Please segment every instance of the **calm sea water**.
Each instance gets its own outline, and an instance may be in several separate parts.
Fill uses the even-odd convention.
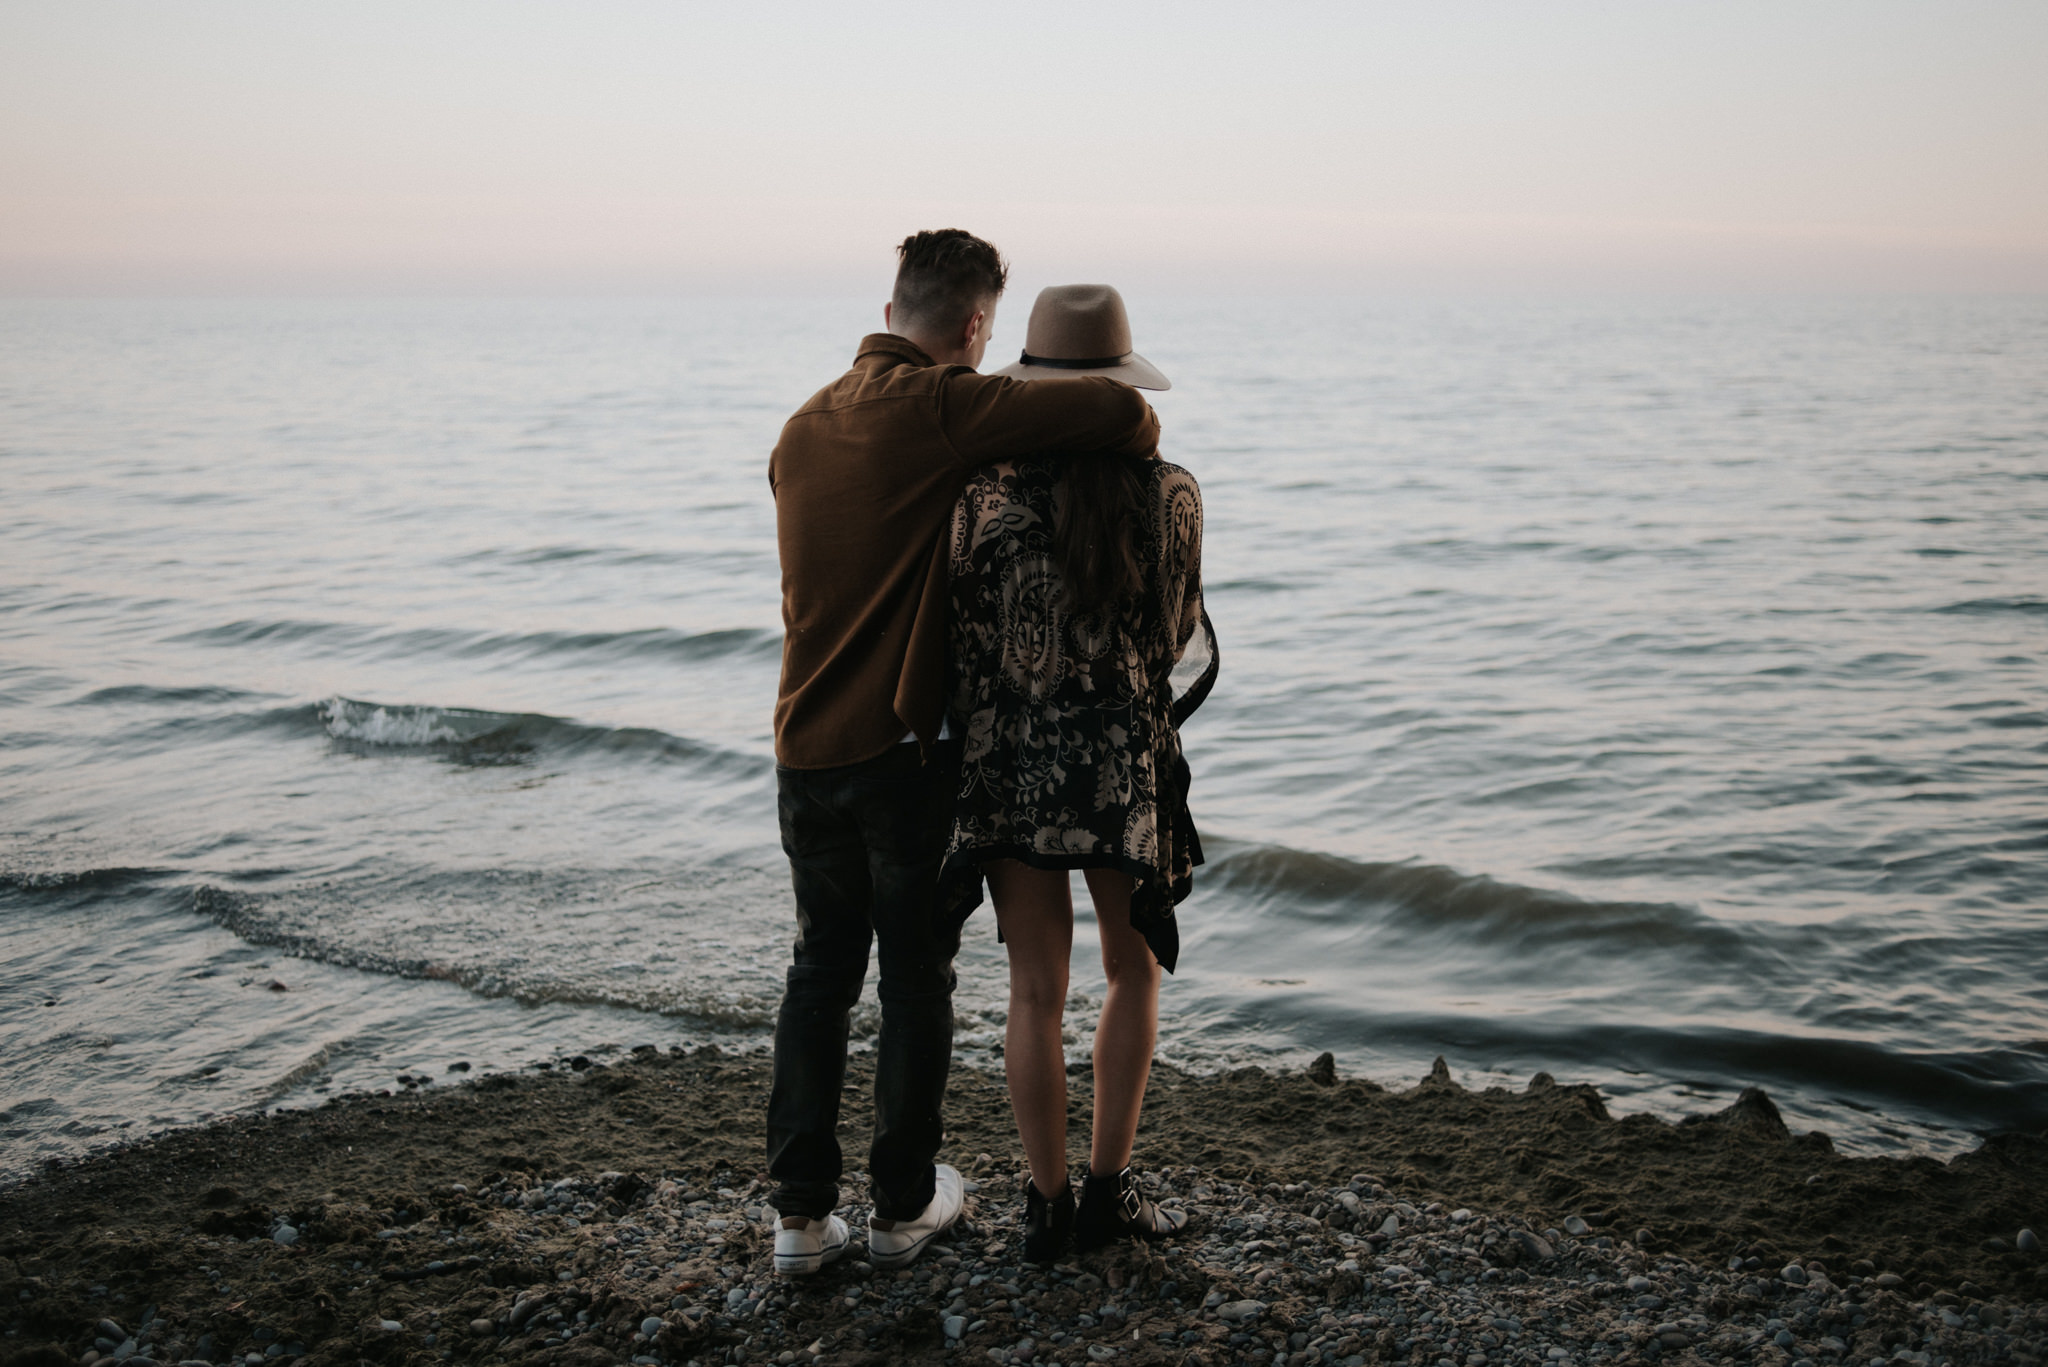
[[[1466,1082],[1522,1084],[1535,1069],[1600,1084],[1623,1110],[1710,1110],[1752,1082],[1851,1149],[1953,1152],[1984,1131],[2048,1121],[2048,301],[1208,304],[1134,297],[1141,345],[1178,383],[1159,399],[1169,452],[1205,484],[1209,600],[1225,648],[1222,685],[1186,735],[1211,860],[1183,914],[1183,970],[1165,986],[1161,1054],[1185,1066],[1298,1065],[1327,1047],[1346,1070],[1404,1082],[1442,1053]],[[714,1038],[758,1047],[773,1016],[792,920],[773,819],[769,721],[780,639],[766,455],[784,415],[848,361],[868,304],[9,302],[0,315],[0,1171],[204,1115],[571,1053]],[[986,913],[970,927],[958,1003],[961,1054],[986,1060],[1003,1021],[1004,968]],[[1094,948],[1077,946],[1076,1048],[1086,1049]]]

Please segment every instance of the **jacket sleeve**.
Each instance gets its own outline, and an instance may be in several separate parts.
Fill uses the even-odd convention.
[[[1138,390],[1105,377],[1093,376],[1027,382],[1000,376],[981,375],[963,368],[949,375],[938,390],[941,429],[958,457],[968,466],[1055,453],[1098,453],[1129,456],[1155,455],[1161,429],[1156,415]]]

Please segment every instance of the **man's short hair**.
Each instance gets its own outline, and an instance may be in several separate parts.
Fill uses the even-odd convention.
[[[964,321],[984,302],[1001,296],[1007,282],[1008,266],[995,246],[960,229],[921,231],[905,239],[897,248],[900,262],[892,294],[893,316],[898,324],[909,322],[933,328],[948,328]]]

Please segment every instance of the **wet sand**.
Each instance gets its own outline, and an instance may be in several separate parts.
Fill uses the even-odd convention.
[[[1018,1264],[1020,1154],[1000,1077],[956,1071],[945,1154],[976,1185],[963,1226],[910,1274],[878,1274],[852,1259],[800,1284],[769,1273],[761,1135],[766,1063],[709,1048],[493,1076],[175,1131],[40,1174],[0,1193],[0,1350],[10,1367],[121,1357],[219,1363],[302,1355],[312,1362],[875,1362],[1423,1362],[1757,1361],[2036,1361],[2048,1336],[2048,1259],[2015,1246],[2021,1228],[2048,1228],[2048,1136],[2001,1136],[1954,1160],[1842,1157],[1821,1134],[1790,1135],[1763,1093],[1677,1126],[1648,1116],[1611,1117],[1595,1091],[1536,1077],[1524,1091],[1461,1089],[1442,1071],[1403,1091],[1356,1079],[1247,1070],[1205,1078],[1161,1070],[1149,1097],[1137,1161],[1195,1218],[1182,1240],[1095,1252],[1048,1271]],[[869,1123],[867,1070],[856,1059],[843,1122],[854,1171]],[[1072,1079],[1076,1170],[1089,1119],[1085,1068]],[[845,1193],[857,1232],[864,1184],[854,1177]]]

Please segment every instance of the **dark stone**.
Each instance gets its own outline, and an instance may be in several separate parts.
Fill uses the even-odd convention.
[[[1792,1137],[1776,1105],[1761,1088],[1749,1087],[1742,1091],[1735,1102],[1722,1111],[1705,1118],[1707,1123],[1719,1125],[1731,1133],[1751,1138],[1787,1142]]]
[[[1328,1087],[1334,1085],[1337,1080],[1334,1056],[1333,1052],[1325,1051],[1312,1062],[1307,1070],[1309,1079],[1318,1086]]]

